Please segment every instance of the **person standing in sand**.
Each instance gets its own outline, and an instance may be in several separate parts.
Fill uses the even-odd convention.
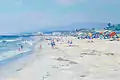
[[[42,45],[40,43],[40,49],[42,49]]]
[[[72,40],[70,41],[68,40],[67,44],[68,42],[68,46],[72,46]]]
[[[52,40],[51,43],[51,47],[54,48],[55,44],[54,40]]]
[[[67,44],[69,45],[70,41],[68,40]]]
[[[72,41],[71,39],[69,46],[72,46]]]

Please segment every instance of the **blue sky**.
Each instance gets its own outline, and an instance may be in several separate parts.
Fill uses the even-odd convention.
[[[120,23],[120,11],[119,9],[120,5],[120,1],[118,0],[0,0],[0,33],[17,33],[27,31],[34,31],[40,29],[49,27],[49,28],[54,26],[56,27],[61,26],[65,26],[76,23],[90,22],[105,23],[109,22],[114,23]]]

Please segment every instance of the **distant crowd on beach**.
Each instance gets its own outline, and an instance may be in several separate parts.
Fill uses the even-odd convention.
[[[62,38],[62,36],[59,36],[55,37],[51,37],[50,39],[50,36],[48,40],[48,38],[45,39],[49,41],[48,44],[49,45],[50,45],[52,49],[53,49],[57,48],[54,46],[56,46],[56,42],[61,44],[64,43],[65,43],[69,46],[70,46],[74,43],[73,42],[72,40],[67,40],[67,41]]]
[[[96,39],[107,39],[120,41],[120,34],[118,34],[115,32],[90,32],[88,33],[82,33],[78,35],[77,36],[78,39],[91,39],[89,40]]]
[[[120,41],[120,34],[115,33],[117,32],[111,31],[106,31],[100,32],[101,31],[97,32],[79,32],[77,33],[76,31],[75,35],[71,35],[71,37],[75,37],[77,39],[87,39],[89,43],[90,42],[94,42],[94,39],[101,39],[99,40],[106,39],[112,41],[116,41],[114,40],[119,41]],[[54,49],[56,45],[56,43],[65,44],[67,44],[69,47],[74,46],[75,46],[73,43],[74,40],[71,40],[67,38],[67,35],[65,36],[66,35],[62,36],[59,35],[57,36],[58,35],[54,36],[50,35],[52,36],[48,36],[44,39],[48,41],[49,41],[48,44],[48,45],[52,46],[50,47]],[[42,48],[42,45],[40,45],[40,48]]]

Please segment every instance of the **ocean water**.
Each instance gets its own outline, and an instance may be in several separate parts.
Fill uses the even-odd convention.
[[[24,54],[31,51],[33,46],[35,43],[35,42],[34,38],[30,36],[28,37],[13,36],[0,36],[0,63],[4,61],[9,60],[12,58],[16,57],[18,55]],[[19,49],[21,46],[22,44],[23,48],[23,49],[19,51]]]

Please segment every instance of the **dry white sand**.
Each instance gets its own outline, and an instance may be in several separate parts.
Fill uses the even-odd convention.
[[[56,47],[58,48],[56,49],[51,49],[51,47],[46,44],[49,42],[45,41],[44,42],[44,46],[42,50],[43,51],[40,51],[39,46],[39,44],[36,45],[34,54],[36,54],[36,55],[32,61],[28,64],[27,64],[28,66],[22,68],[22,70],[17,71],[15,74],[8,77],[4,80],[120,80],[120,48],[120,42],[115,41],[109,42],[111,41],[99,40],[94,40],[94,42],[92,43],[90,43],[86,40],[78,40],[72,37],[68,37],[66,38],[62,38],[66,41],[64,42],[58,42]],[[68,46],[66,43],[68,39],[73,41],[74,46],[70,47],[66,47]]]

